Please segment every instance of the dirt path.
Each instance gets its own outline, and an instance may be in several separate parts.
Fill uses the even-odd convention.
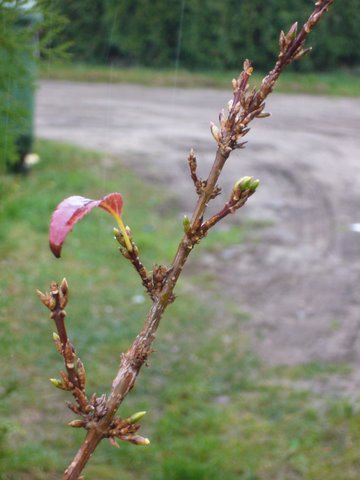
[[[227,193],[235,180],[244,175],[253,175],[261,179],[262,186],[241,213],[241,218],[264,221],[269,226],[256,231],[248,242],[214,254],[207,253],[197,260],[197,268],[212,270],[221,265],[221,281],[217,287],[225,300],[236,301],[252,315],[247,327],[261,356],[272,364],[293,364],[313,361],[330,362],[347,362],[355,367],[350,379],[336,379],[348,393],[360,392],[360,233],[352,231],[351,224],[360,223],[360,99],[333,99],[305,96],[274,95],[268,102],[267,110],[272,112],[272,118],[254,122],[247,148],[233,156],[226,167],[221,185]],[[208,129],[209,121],[216,121],[218,112],[231,96],[227,92],[207,90],[177,90],[134,86],[56,82],[42,82],[38,96],[37,115],[37,135],[44,138],[60,140],[121,155],[127,163],[153,182],[165,182],[178,198],[185,213],[191,207],[195,199],[188,177],[186,159],[189,148],[194,146],[204,177],[213,157],[215,147]],[[241,220],[238,216],[232,220],[236,225]]]

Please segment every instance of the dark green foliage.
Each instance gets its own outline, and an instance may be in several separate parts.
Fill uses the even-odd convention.
[[[105,8],[105,2],[101,0],[78,0],[74,1],[68,0],[43,0],[48,9],[54,10],[60,13],[69,20],[63,27],[56,38],[56,44],[64,44],[68,41],[72,44],[70,50],[74,52],[77,58],[86,61],[90,61],[94,58],[104,58],[105,60],[108,53],[108,32],[104,24]]]
[[[33,100],[35,69],[36,64],[40,51],[44,56],[49,52],[48,47],[54,36],[58,34],[65,20],[51,8],[47,6],[44,0],[38,0],[36,4],[25,0],[0,0],[0,172],[4,171],[5,167],[9,166],[13,169],[23,169],[23,157],[31,151],[33,132]],[[56,54],[60,57],[66,45],[59,43]]]
[[[175,58],[175,54],[178,24],[180,12],[180,4],[178,0],[171,2],[171,8],[169,8],[169,2],[141,0],[135,2],[131,0],[123,0],[119,2],[108,2],[105,18],[109,33],[109,43],[110,51],[119,59],[127,63],[142,63],[146,65],[162,66]]]
[[[60,40],[73,40],[74,59],[101,63],[114,62],[121,64],[166,67],[173,66],[176,58],[182,8],[184,13],[181,37],[180,66],[192,69],[237,69],[245,57],[251,58],[258,69],[266,70],[273,64],[278,48],[278,38],[280,30],[287,30],[294,21],[303,22],[314,6],[314,0],[225,0],[221,2],[213,0],[111,0],[105,2],[98,0],[73,2],[58,0],[52,2],[71,20]],[[310,43],[315,47],[312,55],[295,65],[295,69],[307,70],[318,69],[324,70],[342,66],[354,67],[360,63],[360,55],[358,47],[360,43],[360,11],[357,0],[342,0],[334,3],[327,16],[312,35]]]

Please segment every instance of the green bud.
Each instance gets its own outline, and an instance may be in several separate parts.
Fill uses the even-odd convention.
[[[58,352],[62,355],[62,346],[59,335],[55,332],[53,332],[53,340],[55,345]]]
[[[65,390],[63,383],[59,380],[55,378],[51,378],[49,379],[52,384],[57,388],[64,390]]]
[[[130,416],[127,420],[127,421],[129,424],[133,424],[137,423],[145,416],[147,412],[145,411],[140,411]]]
[[[249,186],[249,188],[251,192],[255,192],[258,187],[260,183],[260,181],[261,180],[257,179],[253,181],[252,181]]]
[[[56,342],[60,341],[60,339],[59,335],[55,332],[53,332],[53,338],[54,342]]]
[[[240,187],[240,190],[248,190],[246,189],[250,188],[250,184],[252,183],[253,179],[254,178],[249,176],[245,176],[243,177],[235,183],[234,187],[234,191],[238,190]]]
[[[184,232],[187,233],[190,231],[191,225],[190,220],[186,214],[185,216],[184,214],[183,223]]]

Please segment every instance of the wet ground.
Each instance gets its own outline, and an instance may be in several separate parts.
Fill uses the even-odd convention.
[[[250,332],[254,347],[264,360],[273,365],[321,362],[350,363],[354,372],[346,378],[334,378],[334,388],[350,394],[360,393],[360,100],[306,96],[273,95],[266,104],[273,117],[254,121],[246,149],[235,153],[226,164],[221,182],[224,192],[228,193],[234,181],[245,175],[253,175],[261,179],[261,187],[232,221],[235,225],[250,220],[263,227],[254,229],[246,242],[196,257],[196,269],[209,272],[218,271],[220,278],[215,287],[224,302],[236,302],[252,316],[245,328]],[[200,172],[205,176],[213,160],[215,145],[209,132],[209,122],[217,120],[218,113],[231,97],[230,92],[210,90],[181,90],[135,86],[43,81],[38,94],[36,128],[38,137],[65,141],[119,155],[123,161],[148,180],[172,190],[180,206],[181,213],[190,213],[196,199],[188,174],[186,157],[191,146],[197,153]]]

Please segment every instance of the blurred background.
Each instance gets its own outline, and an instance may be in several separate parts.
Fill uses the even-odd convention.
[[[67,321],[69,333],[87,370],[88,392],[108,393],[120,358],[140,329],[150,304],[133,270],[116,249],[110,217],[99,211],[79,224],[67,240],[61,261],[52,257],[47,242],[50,214],[63,198],[76,194],[95,199],[115,190],[124,194],[124,221],[131,227],[143,261],[150,271],[155,263],[170,264],[181,236],[183,214],[190,215],[196,199],[187,170],[187,155],[192,146],[197,153],[200,175],[206,178],[216,150],[208,127],[231,97],[231,79],[239,74],[244,58],[252,59],[255,70],[251,83],[256,87],[277,57],[279,31],[306,19],[313,7],[313,1],[204,0],[0,1],[0,357],[0,478],[4,480],[58,479],[79,446],[84,434],[65,425],[74,417],[64,404],[69,395],[51,386],[48,377],[57,377],[62,362],[52,343],[53,326],[34,292],[36,287],[45,292],[51,280],[68,279],[71,294]],[[210,213],[221,208],[236,180],[245,175],[260,177],[261,187],[241,211],[218,226],[193,253],[177,288],[178,299],[169,309],[157,334],[156,350],[118,414],[125,416],[146,409],[141,433],[152,441],[148,448],[122,444],[118,451],[103,441],[85,471],[87,479],[202,480],[346,480],[360,477],[360,369],[359,309],[360,253],[360,100],[360,11],[356,0],[337,0],[310,37],[313,52],[287,70],[266,105],[273,117],[254,122],[247,148],[231,156],[220,181],[224,193],[210,205]]]

